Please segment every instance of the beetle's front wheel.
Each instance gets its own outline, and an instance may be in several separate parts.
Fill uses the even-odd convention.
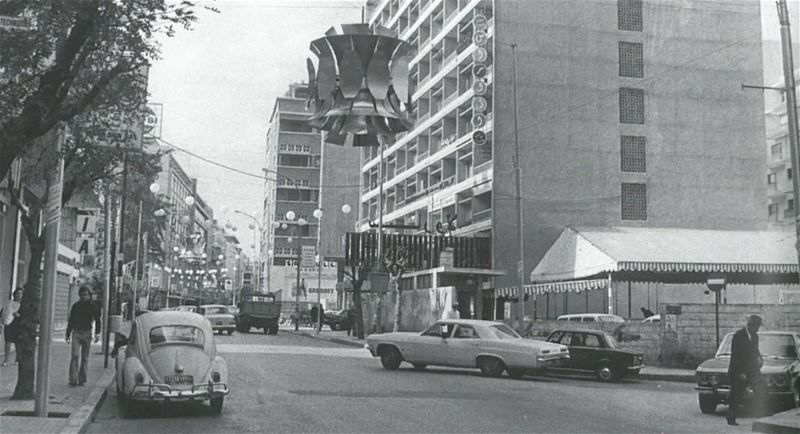
[[[210,401],[210,406],[212,414],[217,415],[221,414],[221,412],[223,405],[224,401],[224,397],[219,397],[217,398],[211,398]]]

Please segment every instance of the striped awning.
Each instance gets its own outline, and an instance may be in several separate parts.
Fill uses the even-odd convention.
[[[549,283],[530,285],[523,285],[523,291],[525,295],[541,295],[547,293],[579,292],[591,290],[604,289],[608,287],[608,279],[593,279],[591,280],[583,280]],[[503,287],[495,289],[495,297],[516,297],[518,292],[518,287]]]

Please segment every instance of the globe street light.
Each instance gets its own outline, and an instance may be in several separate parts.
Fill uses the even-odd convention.
[[[299,295],[301,279],[301,262],[302,256],[301,248],[302,250],[301,240],[302,236],[301,229],[307,222],[305,219],[301,218],[296,221],[296,224],[294,234],[297,240],[297,253],[295,299],[295,331],[299,331]],[[291,210],[288,210],[285,215],[286,220],[293,222],[296,216],[295,212]],[[293,241],[291,236],[286,240],[290,243]],[[285,222],[281,227],[288,227]]]

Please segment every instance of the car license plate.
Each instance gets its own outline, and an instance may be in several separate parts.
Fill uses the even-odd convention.
[[[193,375],[170,375],[164,377],[166,384],[193,384]]]

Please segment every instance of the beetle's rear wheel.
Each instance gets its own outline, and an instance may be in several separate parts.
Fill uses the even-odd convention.
[[[219,397],[215,398],[211,398],[210,401],[210,406],[212,414],[216,415],[220,415],[223,405],[224,401],[224,397]]]

